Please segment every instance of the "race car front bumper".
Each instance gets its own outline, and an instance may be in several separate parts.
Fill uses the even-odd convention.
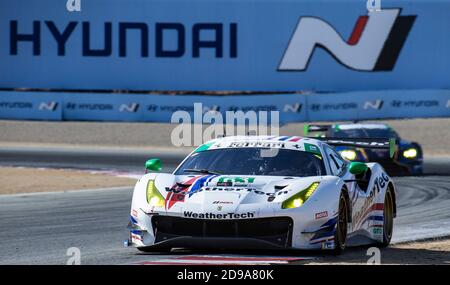
[[[130,233],[129,238],[123,245],[136,247],[157,249],[182,247],[191,248],[221,248],[225,249],[232,248],[259,249],[334,249],[333,237],[335,229],[336,217],[331,217],[320,219],[308,219],[308,215],[297,210],[297,216],[283,215],[277,215],[258,217],[249,219],[228,219],[224,220],[202,219],[197,219],[155,214],[147,214],[144,219],[149,221],[147,226],[143,223],[138,223],[132,216],[129,225]],[[285,211],[290,213],[294,211]]]
[[[207,247],[208,245],[224,247],[235,246],[239,244],[246,248],[264,248],[268,247],[279,248],[287,248],[291,247],[292,241],[292,236],[293,222],[291,218],[287,217],[257,218],[251,219],[225,220],[189,219],[179,217],[163,216],[154,216],[152,221],[155,237],[155,244],[168,245],[180,245],[188,247]]]

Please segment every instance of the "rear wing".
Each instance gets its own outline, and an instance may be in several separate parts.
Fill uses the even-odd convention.
[[[316,139],[321,141],[329,145],[334,146],[346,146],[362,148],[375,149],[384,149],[389,150],[389,155],[392,159],[393,155],[394,157],[396,142],[395,138],[357,138],[353,139],[349,138],[343,138],[319,137],[314,139]]]
[[[310,125],[305,125],[304,128],[304,135],[307,136],[311,133],[314,132],[326,132],[332,128],[332,125],[316,125],[312,124]]]

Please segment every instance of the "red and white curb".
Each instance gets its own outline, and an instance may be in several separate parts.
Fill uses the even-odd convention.
[[[260,265],[283,264],[288,264],[292,262],[305,260],[314,258],[310,257],[244,257],[222,256],[178,256],[178,257],[156,260],[139,262],[132,264],[139,265]]]

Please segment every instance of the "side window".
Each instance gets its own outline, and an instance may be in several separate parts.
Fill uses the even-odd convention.
[[[345,165],[345,161],[340,157],[340,155],[335,152],[332,148],[328,147],[326,147],[325,150],[328,160],[330,168],[331,168],[333,174],[336,175],[340,175]]]
[[[335,159],[338,166],[341,171],[343,167],[344,167],[346,163],[344,159],[334,150],[332,150],[332,154]]]
[[[340,173],[339,165],[337,162],[332,149],[328,147],[325,147],[325,154],[326,152],[328,162],[333,175],[338,175],[339,171]]]

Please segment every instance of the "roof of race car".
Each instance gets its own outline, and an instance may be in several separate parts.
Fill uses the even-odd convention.
[[[358,123],[354,123],[350,124],[337,124],[334,126],[340,130],[344,130],[363,129],[389,129],[389,126],[385,125],[387,124],[375,123],[368,123],[364,124]]]
[[[278,148],[283,148],[309,152],[320,153],[319,149],[322,145],[321,141],[315,139],[296,136],[230,136],[228,137],[217,138],[207,142],[197,148],[195,152],[214,149],[240,147],[255,147]]]

